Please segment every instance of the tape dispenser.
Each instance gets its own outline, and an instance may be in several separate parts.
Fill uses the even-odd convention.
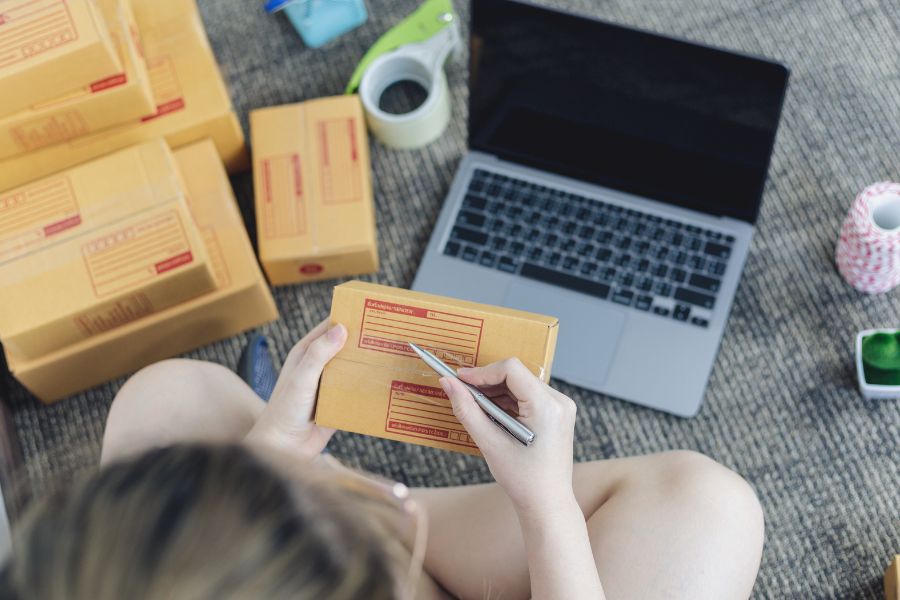
[[[395,148],[416,148],[431,142],[443,132],[449,121],[451,112],[449,88],[443,67],[451,52],[456,59],[462,56],[462,45],[457,16],[450,0],[428,0],[415,11],[380,37],[364,56],[354,72],[345,92],[351,94],[358,90],[370,130],[384,145]],[[388,113],[380,108],[381,97],[389,87],[401,81],[413,81],[427,91],[427,97],[422,104],[410,112],[402,114]]]

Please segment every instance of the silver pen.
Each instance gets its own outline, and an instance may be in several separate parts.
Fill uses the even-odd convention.
[[[525,446],[532,445],[536,435],[527,427],[502,409],[483,393],[475,387],[461,380],[453,369],[429,351],[422,348],[411,342],[407,343],[429,367],[442,377],[450,377],[459,381],[466,387],[480,407],[495,424]]]

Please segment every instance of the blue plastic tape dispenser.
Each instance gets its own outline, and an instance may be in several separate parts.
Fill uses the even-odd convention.
[[[331,40],[365,23],[368,17],[364,0],[267,0],[265,7],[267,14],[283,11],[308,47],[317,48]]]

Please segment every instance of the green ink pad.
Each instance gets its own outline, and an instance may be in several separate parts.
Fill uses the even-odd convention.
[[[865,382],[870,384],[881,385],[900,386],[900,331],[888,333],[881,332],[863,337],[861,347],[862,360]]]

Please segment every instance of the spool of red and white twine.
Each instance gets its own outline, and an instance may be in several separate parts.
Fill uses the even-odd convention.
[[[853,287],[865,293],[874,294],[887,292],[900,284],[900,184],[892,182],[880,182],[865,188],[856,198],[843,224],[836,249],[836,261],[839,272]]]

